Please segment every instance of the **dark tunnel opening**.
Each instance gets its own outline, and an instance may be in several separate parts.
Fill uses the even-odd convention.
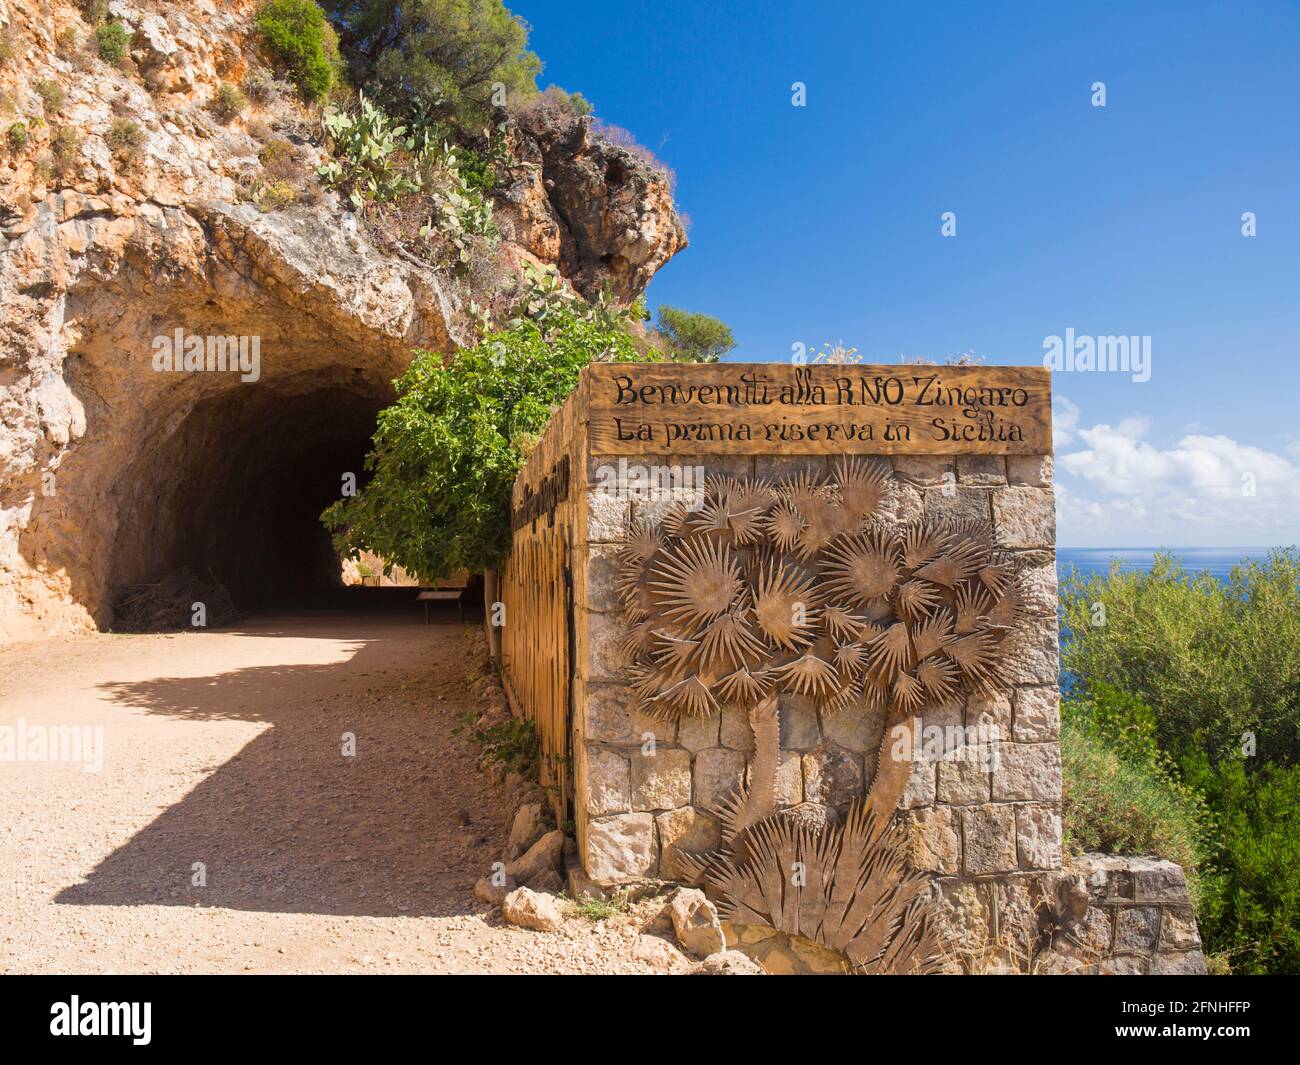
[[[146,469],[140,471],[136,497],[144,507],[125,516],[116,547],[119,586],[130,573],[154,578],[182,569],[224,585],[240,611],[298,607],[354,606],[362,589],[344,587],[339,558],[319,514],[343,495],[346,475],[365,485],[364,465],[379,410],[392,399],[387,384],[363,378],[359,372],[340,368],[282,379],[273,385],[236,387],[199,401],[167,440],[160,439]]]
[[[372,398],[336,388],[325,388],[274,403],[272,410],[255,403],[233,420],[222,402],[192,415],[212,423],[199,430],[218,441],[210,462],[199,463],[175,490],[192,504],[179,510],[177,561],[201,575],[208,574],[226,586],[239,609],[326,604],[343,589],[339,561],[319,514],[342,496],[345,474],[363,483],[363,467],[380,404]]]

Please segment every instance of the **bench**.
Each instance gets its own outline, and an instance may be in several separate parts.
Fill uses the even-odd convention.
[[[422,588],[417,596],[417,601],[423,602],[424,608],[425,623],[429,624],[429,603],[436,601],[456,601],[461,623],[464,623],[463,604],[460,599],[465,588],[438,588],[426,589]]]

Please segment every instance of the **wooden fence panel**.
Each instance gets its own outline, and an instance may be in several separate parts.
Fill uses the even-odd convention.
[[[558,819],[568,820],[571,789],[569,740],[571,653],[572,579],[569,523],[558,521],[548,526],[543,518],[535,532],[517,531],[512,551],[502,570],[500,589],[506,622],[502,630],[502,676],[515,713],[535,724],[541,743],[541,782],[551,796]]]

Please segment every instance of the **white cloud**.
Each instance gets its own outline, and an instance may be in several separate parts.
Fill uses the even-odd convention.
[[[1078,406],[1063,395],[1057,394],[1052,397],[1053,441],[1054,449],[1058,450],[1073,440],[1077,428],[1080,411]]]
[[[1058,481],[1058,519],[1062,544],[1103,545],[1251,546],[1295,543],[1300,536],[1300,465],[1286,456],[1240,443],[1224,435],[1188,434],[1166,449],[1144,439],[1150,427],[1143,418],[1129,418],[1115,426],[1104,424],[1071,430],[1081,449],[1057,455],[1057,472],[1080,479],[1081,486]]]

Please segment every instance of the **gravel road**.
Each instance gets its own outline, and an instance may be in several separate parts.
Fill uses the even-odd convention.
[[[30,743],[59,726],[102,727],[102,768],[88,772],[94,742],[80,752],[83,762],[0,760],[0,972],[681,972],[684,965],[645,906],[599,923],[575,915],[561,934],[516,930],[472,896],[473,883],[501,859],[509,810],[475,766],[469,741],[451,734],[466,703],[467,630],[456,624],[424,625],[415,615],[325,613],[312,615],[261,615],[224,630],[170,635],[94,635],[0,649],[0,727]],[[344,755],[345,733],[355,736],[355,755]]]

